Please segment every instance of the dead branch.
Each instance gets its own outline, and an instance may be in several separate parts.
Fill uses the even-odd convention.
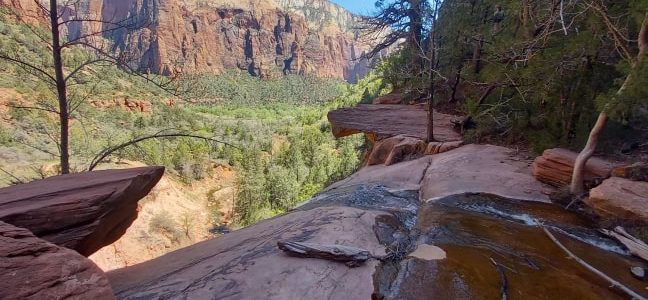
[[[224,144],[231,147],[238,149],[238,147],[226,142],[207,137],[197,135],[180,133],[173,133],[167,134],[161,133],[157,133],[152,135],[140,137],[126,142],[116,146],[105,149],[95,156],[95,157],[91,162],[88,168],[88,171],[91,171],[97,167],[99,163],[100,163],[114,152],[149,139],[168,138],[188,137],[208,141]]]
[[[338,245],[325,245],[312,243],[300,242],[280,241],[277,244],[280,249],[288,254],[288,255],[303,258],[315,258],[336,261],[345,263],[348,267],[358,267],[370,258],[372,257],[369,251],[364,249],[354,247]]]
[[[575,260],[579,264],[610,283],[612,287],[616,287],[623,291],[635,299],[643,300],[647,300],[646,298],[640,295],[624,285],[610,277],[604,273],[595,268],[574,254],[561,243],[546,227],[541,224],[540,226],[549,238],[559,247],[571,258]]]
[[[613,231],[607,230],[600,230],[605,234],[616,239],[629,249],[632,254],[645,260],[648,261],[648,245],[642,241],[638,239],[626,232],[624,228],[620,227],[615,227]]]

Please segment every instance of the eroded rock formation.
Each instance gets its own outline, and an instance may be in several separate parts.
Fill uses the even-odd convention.
[[[51,177],[46,179],[0,189],[0,221],[30,230],[35,235],[54,244],[75,250],[83,255],[88,256],[104,246],[111,244],[121,237],[137,216],[139,200],[148,194],[165,172],[163,167],[145,167],[131,169],[98,171]]]
[[[331,124],[333,133],[337,137],[342,137],[358,133],[365,133],[374,141],[397,135],[404,135],[418,138],[422,140],[426,138],[427,120],[427,112],[422,106],[414,105],[357,105],[359,106],[348,108],[343,108],[329,112],[328,119]],[[457,117],[441,113],[434,112],[434,135],[436,140],[441,142],[454,141],[460,141],[462,138],[458,132],[454,131],[452,121]]]
[[[354,32],[355,17],[341,7],[324,0],[269,0],[233,1],[214,0],[208,1],[178,0],[82,0],[69,15],[92,19],[101,18],[110,22],[104,24],[95,22],[73,23],[67,30],[71,39],[93,32],[105,32],[102,37],[114,42],[114,51],[132,58],[132,64],[142,71],[168,75],[184,73],[220,73],[233,68],[259,77],[278,76],[285,74],[308,74],[354,81],[368,72],[368,61],[360,58],[370,47],[370,43],[360,39],[360,35]],[[128,28],[113,30],[115,21],[124,23],[125,19]],[[20,0],[26,2],[33,0]]]
[[[573,171],[573,165],[578,153],[564,149],[559,148],[549,149],[544,151],[542,156],[537,157],[532,166],[534,175],[540,181],[556,187],[562,187],[570,184]],[[615,166],[613,163],[595,157],[588,160],[585,170],[585,181],[601,180],[609,177]]]
[[[106,276],[93,262],[72,250],[58,246],[36,237],[29,231],[0,221],[0,298],[5,299],[114,299],[113,292]]]
[[[590,191],[590,197],[584,201],[595,210],[600,215],[607,218],[618,219],[639,224],[648,224],[648,182],[634,181],[622,178],[614,177],[604,180],[603,183]]]
[[[108,273],[118,298],[127,299],[169,298],[312,299],[419,299],[435,295],[441,298],[501,298],[503,283],[493,261],[505,266],[503,275],[509,277],[505,292],[514,295],[544,295],[550,298],[614,299],[623,297],[616,290],[566,257],[537,225],[538,220],[557,234],[563,229],[573,233],[578,240],[561,235],[571,250],[638,292],[645,294],[642,283],[632,278],[628,267],[641,262],[629,256],[614,241],[597,236],[596,231],[587,228],[581,219],[547,203],[546,196],[529,192],[526,188],[538,188],[527,163],[513,159],[514,154],[509,149],[493,146],[470,145],[441,154],[389,166],[379,165],[366,167],[351,177],[336,184],[294,211],[218,238],[197,244],[144,263]],[[369,250],[371,258],[355,269],[339,262],[321,259],[291,257],[281,251],[275,243],[285,240],[328,245],[339,245]],[[525,197],[532,202],[488,196],[483,193]],[[459,190],[456,185],[469,185],[482,180],[486,183]],[[445,255],[420,255],[431,248]]]

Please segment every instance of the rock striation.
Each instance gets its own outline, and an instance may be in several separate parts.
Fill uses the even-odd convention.
[[[509,279],[507,293],[519,295],[539,295],[557,299],[621,299],[620,294],[595,275],[584,271],[547,238],[542,229],[533,223],[536,219],[551,226],[552,230],[568,230],[578,237],[561,236],[571,250],[631,288],[645,295],[644,285],[626,271],[639,260],[619,255],[624,251],[608,239],[587,240],[597,236],[595,230],[586,228],[578,217],[548,203],[548,199],[529,194],[526,188],[536,188],[528,163],[512,159],[511,149],[487,145],[469,145],[445,153],[389,166],[379,165],[365,167],[349,178],[335,184],[319,195],[291,212],[211,240],[188,247],[147,262],[107,273],[111,283],[119,299],[200,299],[204,298],[269,299],[423,299],[432,295],[445,299],[501,298],[501,275],[492,260],[506,267],[505,274]],[[332,247],[361,249],[367,261],[354,269],[334,260],[288,256],[276,244],[286,239],[302,245],[325,245]],[[515,197],[527,195],[529,202],[486,195],[498,193]],[[461,188],[481,180],[487,181],[469,189]],[[605,251],[595,245],[619,251],[615,253]],[[430,253],[431,248],[444,255]]]
[[[570,184],[573,171],[574,163],[578,154],[568,150],[559,148],[549,149],[544,151],[542,156],[537,157],[533,163],[532,168],[534,176],[541,182],[557,187],[565,186]],[[599,158],[593,157],[587,161],[584,177],[586,181],[601,180],[610,177],[611,173],[615,166],[614,164]]]
[[[84,256],[88,256],[104,246],[111,244],[121,237],[137,216],[139,200],[148,194],[164,174],[164,167],[144,167],[121,170],[109,170],[79,173],[54,177],[0,189],[0,221],[30,230],[35,235],[54,244],[75,250]]]
[[[75,38],[91,32],[105,32],[102,37],[113,42],[116,52],[132,58],[132,64],[141,71],[166,75],[211,73],[218,74],[230,70],[237,70],[261,77],[275,77],[284,74],[306,74],[354,81],[368,72],[369,62],[361,57],[370,47],[370,43],[363,41],[358,33],[354,31],[356,17],[341,7],[324,0],[266,0],[234,1],[214,0],[206,1],[184,0],[83,0],[77,11],[69,12],[70,16],[79,16],[128,23],[128,29],[112,30],[114,24],[84,24],[68,28],[69,38]]]
[[[603,183],[590,191],[590,196],[584,201],[598,214],[606,218],[619,219],[632,223],[643,224],[648,224],[648,182],[633,181],[628,179],[613,177],[603,181]]]
[[[113,291],[105,274],[91,261],[72,250],[58,246],[36,237],[29,231],[0,221],[0,284],[0,298],[5,299],[114,299]]]
[[[410,105],[382,105],[362,104],[355,107],[339,109],[329,112],[328,119],[331,124],[333,133],[337,137],[342,137],[358,133],[364,133],[368,135],[371,140],[375,141],[394,136],[401,135],[418,138],[422,140],[426,138],[427,122],[427,112],[422,106]],[[462,139],[461,135],[453,129],[454,126],[452,122],[456,117],[442,113],[434,112],[434,131],[435,139],[440,142],[459,141]]]

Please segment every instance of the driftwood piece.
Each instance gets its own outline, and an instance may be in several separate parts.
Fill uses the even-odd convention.
[[[290,256],[305,258],[315,258],[336,261],[345,263],[348,267],[358,267],[370,258],[372,257],[369,251],[364,249],[354,247],[339,245],[326,245],[303,242],[280,241],[277,244],[280,249]]]
[[[605,234],[616,239],[629,249],[629,251],[634,255],[648,261],[648,245],[642,241],[634,237],[625,231],[625,229],[621,227],[616,227],[613,231],[607,230],[600,230]]]

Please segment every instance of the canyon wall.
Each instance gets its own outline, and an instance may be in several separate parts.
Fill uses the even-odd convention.
[[[69,39],[87,36],[92,33],[101,32],[101,37],[93,37],[94,44],[101,38],[101,46],[127,59],[133,67],[141,71],[166,75],[211,73],[219,74],[232,69],[262,77],[273,77],[290,74],[312,75],[323,77],[344,79],[352,82],[368,72],[368,62],[359,58],[370,48],[370,43],[363,42],[356,28],[357,18],[340,6],[324,0],[260,0],[238,1],[212,0],[82,0],[73,7],[67,8],[63,18],[68,21],[77,18],[103,21],[99,22],[68,22],[64,31]],[[34,0],[0,0],[0,4],[23,10]]]

